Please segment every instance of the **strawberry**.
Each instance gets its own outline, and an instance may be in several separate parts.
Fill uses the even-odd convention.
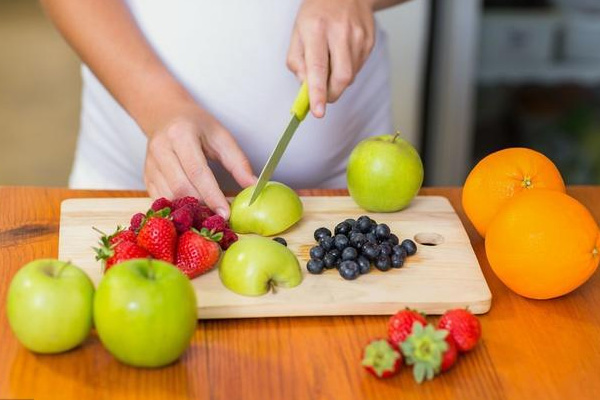
[[[459,351],[464,352],[471,350],[475,347],[481,336],[481,326],[479,321],[472,313],[465,309],[453,309],[446,312],[439,321],[438,328],[448,330],[450,335],[454,340]]]
[[[227,250],[231,244],[232,244],[238,240],[238,238],[237,234],[230,229],[226,229],[221,233],[223,233],[223,237],[222,238],[219,242],[219,244],[223,250]]]
[[[386,339],[374,339],[368,343],[363,352],[362,362],[361,363],[366,370],[373,375],[379,378],[387,378],[393,376],[399,371],[402,364],[402,356],[393,343]]]
[[[448,345],[447,350],[442,354],[441,372],[444,372],[448,370],[456,363],[458,356],[458,351],[454,339],[449,334],[445,339]]]
[[[222,232],[226,229],[228,228],[227,222],[221,216],[217,215],[213,215],[213,216],[207,218],[203,221],[202,226],[202,227],[214,232]]]
[[[161,210],[165,208],[172,208],[172,204],[171,201],[163,197],[157,199],[153,202],[150,209],[156,212]]]
[[[126,230],[122,230],[122,228],[118,227],[116,232],[112,235],[109,238],[109,243],[112,244],[117,244],[121,242],[127,241],[129,242],[136,243],[137,238],[136,233],[128,229]]]
[[[400,346],[403,355],[408,365],[413,365],[413,377],[418,383],[422,383],[425,379],[430,380],[441,371],[442,361],[444,353],[448,350],[448,344],[445,338],[449,335],[448,331],[441,329],[435,329],[433,325],[429,324],[425,327],[418,321],[413,322],[412,332]]]
[[[177,249],[177,257],[176,264],[179,269],[191,279],[207,272],[215,266],[219,259],[221,252],[220,246],[217,242],[223,237],[221,233],[211,236],[210,232],[206,230],[199,231],[192,229],[182,234],[179,238]]]
[[[150,254],[154,258],[172,263],[175,261],[175,253],[177,241],[177,234],[172,221],[165,217],[163,213],[155,213],[150,211],[138,233],[137,240],[137,244],[147,250]],[[161,211],[168,210],[166,208]]]
[[[391,317],[388,323],[388,337],[391,342],[399,345],[411,334],[414,322],[417,321],[424,327],[427,323],[425,317],[417,311],[407,308],[400,311]]]
[[[101,239],[99,248],[93,248],[96,252],[96,260],[103,260],[104,272],[108,271],[112,266],[121,262],[124,261],[137,258],[146,258],[151,255],[143,248],[139,246],[134,242],[125,240],[112,243],[110,243],[110,236],[103,236]],[[128,230],[123,232],[132,232]]]

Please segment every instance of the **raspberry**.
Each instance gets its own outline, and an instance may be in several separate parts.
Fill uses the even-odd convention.
[[[194,205],[188,204],[177,209],[171,214],[172,220],[178,234],[181,234],[187,231],[192,227],[193,221]]]
[[[172,208],[172,211],[176,210],[186,205],[190,204],[194,206],[196,206],[199,204],[199,200],[191,196],[186,196],[173,200],[171,208]]]
[[[152,203],[151,208],[154,211],[158,211],[165,208],[169,207],[169,208],[173,207],[171,201],[163,197],[157,199]]]
[[[130,221],[130,230],[132,230],[136,233],[140,228],[142,224],[145,217],[146,216],[142,213],[137,213],[132,216],[132,217]]]
[[[220,216],[218,215],[214,215],[210,217],[209,217],[203,221],[202,226],[202,227],[212,231],[215,232],[222,232],[228,228],[227,222]]]
[[[201,230],[202,226],[202,223],[208,218],[214,215],[215,215],[210,208],[204,205],[198,205],[196,208],[194,215],[194,222],[193,224],[196,229]]]
[[[219,244],[223,250],[227,250],[231,244],[232,244],[238,240],[238,235],[237,237],[236,233],[229,229],[225,229],[223,232],[223,236],[222,238],[219,242]]]

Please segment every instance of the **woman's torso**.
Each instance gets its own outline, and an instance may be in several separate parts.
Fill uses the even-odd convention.
[[[289,109],[300,84],[286,67],[286,58],[291,32],[300,0],[285,1],[281,0],[246,1],[241,0],[205,1],[190,1],[128,0],[129,5],[140,27],[157,53],[170,70],[186,87],[200,104],[216,116],[234,136],[250,160],[254,170],[258,174],[290,118]],[[310,187],[343,187],[345,163],[353,146],[364,137],[389,132],[391,125],[388,63],[384,36],[378,31],[378,40],[371,56],[355,81],[337,103],[328,106],[326,117],[319,120],[308,117],[298,130],[272,178],[297,188]],[[143,165],[146,147],[146,139],[135,123],[102,86],[85,66],[83,72],[84,87],[80,136],[71,184],[80,187],[143,188]],[[233,181],[219,166],[213,165],[223,189],[235,189]]]

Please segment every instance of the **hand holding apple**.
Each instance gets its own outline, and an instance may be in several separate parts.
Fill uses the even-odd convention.
[[[423,182],[423,166],[419,154],[411,144],[396,135],[389,135],[375,136],[362,141],[355,147],[350,156],[347,169],[347,182],[350,195],[358,205],[366,210],[374,212],[394,212],[405,208],[417,194]]]
[[[52,259],[39,259],[31,262],[22,267],[13,278],[8,291],[7,306],[7,314],[9,323],[18,340],[29,350],[40,353],[57,353],[69,350],[81,344],[89,334],[92,327],[92,306],[94,291],[93,283],[82,270],[72,264]]]

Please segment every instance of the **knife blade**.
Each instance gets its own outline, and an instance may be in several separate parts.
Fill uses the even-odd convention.
[[[267,183],[271,178],[289,143],[297,129],[308,113],[310,105],[309,101],[307,84],[304,81],[296,97],[291,110],[292,117],[287,127],[284,131],[265,165],[262,170],[257,183],[251,197],[249,204],[250,205],[256,200]]]

